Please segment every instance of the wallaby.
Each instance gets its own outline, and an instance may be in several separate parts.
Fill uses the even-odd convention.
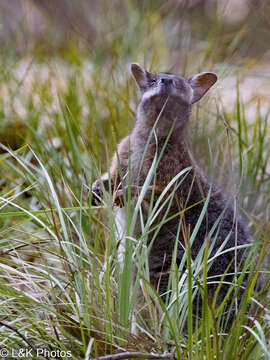
[[[176,263],[179,265],[187,249],[185,241],[193,231],[201,214],[208,194],[210,194],[206,214],[203,218],[195,238],[191,246],[191,254],[192,260],[196,257],[205,241],[209,240],[209,257],[213,257],[222,246],[223,254],[215,258],[208,271],[207,276],[217,276],[211,280],[213,284],[209,286],[208,294],[213,297],[218,286],[218,282],[224,277],[224,283],[233,281],[236,268],[240,274],[249,252],[249,246],[253,241],[246,222],[238,213],[227,195],[217,186],[211,182],[196,162],[187,144],[186,137],[186,128],[190,116],[192,105],[201,99],[204,95],[217,81],[217,75],[210,72],[200,73],[189,79],[166,72],[155,74],[150,73],[137,63],[133,63],[130,68],[141,93],[141,100],[138,107],[136,123],[130,135],[123,139],[118,146],[117,152],[113,158],[109,176],[105,174],[101,180],[97,180],[93,186],[93,202],[102,196],[102,190],[114,189],[115,201],[119,206],[121,197],[127,188],[131,189],[133,198],[138,195],[150,170],[155,154],[159,155],[164,150],[163,154],[157,166],[156,171],[143,202],[143,214],[146,219],[153,191],[155,201],[172,179],[183,170],[191,167],[180,179],[181,183],[176,191],[167,216],[168,218],[182,211],[183,217],[177,216],[162,225],[151,247],[149,258],[150,281],[158,290],[160,294],[164,294],[167,290],[175,241],[178,235]],[[218,291],[218,304],[223,300],[229,287],[223,284]],[[148,244],[152,239],[153,233],[149,233]],[[182,228],[177,236],[180,220]],[[247,245],[241,248],[235,249],[236,245]],[[240,299],[243,289],[238,292],[238,299]],[[241,287],[246,285],[246,275]],[[154,126],[155,134],[150,138]]]

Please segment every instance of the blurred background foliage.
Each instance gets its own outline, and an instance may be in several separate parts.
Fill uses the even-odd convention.
[[[1,3],[1,38],[2,46],[6,46],[20,56],[31,55],[39,55],[41,59],[54,55],[60,56],[76,62],[78,56],[71,57],[79,49],[80,56],[98,58],[101,66],[105,63],[116,61],[123,56],[142,56],[141,51],[146,53],[147,46],[151,45],[147,52],[149,59],[155,51],[160,57],[163,47],[155,50],[154,33],[158,41],[165,41],[169,53],[171,66],[184,63],[188,51],[196,51],[205,50],[208,40],[217,41],[209,44],[214,61],[218,63],[228,57],[234,56],[239,60],[246,56],[259,59],[268,52],[269,34],[269,16],[270,6],[269,2],[261,0],[243,0],[235,1],[231,0],[224,2],[216,0],[171,0],[167,1],[155,0],[109,1],[105,0],[97,1],[90,1],[80,0],[75,2],[71,0],[52,1],[40,0],[13,0]],[[110,49],[115,46],[115,56],[109,61],[105,50]]]
[[[132,61],[142,62],[149,69],[173,71],[189,76],[199,71],[215,70],[221,78],[217,89],[222,97],[229,98],[225,105],[233,104],[235,97],[231,90],[235,83],[222,82],[222,78],[233,76],[237,73],[240,79],[256,75],[255,82],[264,77],[268,78],[268,70],[262,67],[268,65],[270,55],[269,50],[270,24],[269,20],[270,6],[269,1],[257,0],[222,1],[214,0],[171,0],[165,1],[153,0],[109,1],[63,0],[59,1],[33,0],[11,0],[0,2],[0,22],[1,26],[0,41],[2,50],[0,59],[4,67],[1,76],[2,84],[8,79],[10,74],[15,72],[13,80],[18,82],[12,97],[14,101],[31,81],[31,77],[38,72],[38,64],[46,64],[47,68],[43,67],[43,78],[38,80],[39,84],[46,81],[46,71],[56,71],[56,66],[49,66],[53,60],[58,60],[58,65],[65,74],[54,74],[57,79],[57,88],[64,88],[72,73],[80,72],[86,82],[98,79],[99,89],[91,87],[94,102],[99,96],[103,98],[102,88],[117,82],[116,93],[111,93],[110,97],[116,96],[120,103],[126,100],[119,96],[127,78],[127,65]],[[18,135],[23,127],[14,133],[13,143],[18,144]],[[267,89],[260,96],[262,100],[269,100]],[[74,76],[77,88],[81,86],[80,81]],[[127,129],[121,124],[122,132],[121,137]],[[252,86],[250,82],[245,88]]]

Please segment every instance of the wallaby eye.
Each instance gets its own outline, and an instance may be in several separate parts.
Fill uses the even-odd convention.
[[[151,86],[155,85],[157,81],[155,80],[157,79],[151,79],[150,82],[150,86]]]

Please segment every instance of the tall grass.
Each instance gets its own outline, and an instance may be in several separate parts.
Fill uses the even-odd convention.
[[[209,245],[206,241],[196,259],[191,260],[190,247],[202,220],[207,211],[207,199],[196,228],[186,230],[186,256],[178,268],[174,256],[167,297],[162,299],[149,283],[147,235],[149,231],[158,231],[160,226],[167,220],[165,216],[157,228],[150,228],[161,210],[166,208],[189,168],[185,170],[170,182],[151,210],[140,238],[133,237],[135,223],[140,216],[140,210],[143,197],[154,175],[159,159],[154,160],[151,170],[133,211],[129,198],[125,207],[128,226],[123,265],[119,264],[119,241],[115,233],[115,219],[111,194],[105,197],[103,205],[95,208],[89,205],[89,185],[99,174],[93,162],[88,165],[84,160],[82,150],[83,146],[70,109],[66,111],[59,100],[59,119],[63,120],[50,128],[63,142],[59,149],[47,146],[48,153],[41,151],[42,143],[46,144],[46,139],[37,130],[31,129],[35,150],[28,145],[20,148],[15,152],[2,145],[1,168],[13,181],[5,185],[1,200],[1,220],[4,226],[1,251],[1,261],[2,335],[1,345],[11,350],[30,346],[36,350],[41,348],[71,351],[73,358],[97,357],[103,354],[130,351],[165,353],[175,348],[175,357],[200,359],[203,352],[208,360],[215,356],[222,359],[231,356],[251,359],[266,353],[268,328],[265,295],[261,300],[254,293],[254,282],[252,278],[230,331],[226,332],[222,315],[227,299],[219,306],[209,302],[207,294],[207,283],[223,279],[207,279],[207,268],[211,263]],[[196,293],[201,293],[203,300],[202,322],[192,320],[192,302]],[[266,251],[267,233],[265,233],[262,249],[261,259]],[[247,154],[243,153],[243,164],[248,163]],[[234,291],[235,284],[231,284],[228,296]],[[257,311],[252,307],[246,310],[250,302],[255,304]],[[164,197],[169,189],[174,189],[169,197]],[[255,127],[261,128],[259,115]],[[263,129],[259,131],[261,141],[267,141],[261,134]],[[249,173],[261,171],[257,169],[249,168]],[[238,280],[237,287],[241,286],[241,275]],[[217,256],[224,255],[221,248]],[[80,113],[75,105],[76,116]],[[71,78],[71,86],[76,86]],[[187,270],[183,269],[187,261]]]
[[[195,260],[191,258],[190,247],[207,209],[208,193],[197,226],[193,229],[185,228],[186,255],[177,266],[175,245],[167,294],[162,298],[150,284],[148,257],[151,245],[146,242],[150,231],[155,233],[167,219],[166,211],[175,192],[190,169],[186,169],[170,182],[156,203],[152,202],[148,218],[139,237],[134,236],[135,223],[142,220],[141,205],[148,185],[155,176],[155,169],[159,160],[157,155],[137,201],[132,202],[130,193],[126,198],[124,208],[127,224],[122,264],[119,260],[120,237],[116,236],[115,212],[112,195],[108,192],[100,206],[91,207],[91,185],[109,166],[111,155],[120,139],[127,134],[133,125],[138,97],[127,70],[129,61],[142,61],[153,70],[175,69],[191,75],[198,71],[216,69],[223,82],[222,76],[238,73],[239,83],[233,86],[230,107],[223,99],[223,88],[212,91],[211,96],[218,104],[207,100],[194,109],[191,121],[191,144],[198,162],[218,179],[239,204],[240,211],[245,213],[255,238],[254,248],[244,268],[263,271],[268,278],[269,209],[269,142],[268,115],[259,99],[256,105],[256,116],[252,120],[248,115],[250,105],[244,102],[240,82],[246,75],[249,64],[238,62],[242,67],[235,68],[231,64],[237,57],[236,46],[244,46],[245,33],[241,27],[232,29],[231,40],[223,34],[220,18],[204,18],[200,24],[201,13],[194,14],[197,22],[187,19],[187,14],[176,7],[175,13],[157,3],[145,6],[144,13],[133,1],[123,6],[121,14],[114,3],[108,12],[106,2],[101,2],[104,9],[103,30],[90,50],[91,58],[85,58],[85,49],[81,52],[80,45],[68,48],[63,55],[68,61],[57,58],[44,60],[36,49],[37,59],[17,61],[8,57],[1,58],[0,94],[1,137],[0,174],[0,225],[0,269],[1,273],[0,292],[1,309],[0,326],[0,347],[15,352],[22,348],[40,352],[35,358],[49,358],[45,351],[62,351],[61,358],[88,359],[116,353],[138,353],[134,356],[163,358],[192,359],[254,359],[269,358],[269,309],[268,284],[260,295],[254,289],[256,276],[251,275],[233,322],[223,314],[228,299],[234,296],[243,284],[243,274],[238,276],[229,287],[227,298],[220,304],[208,301],[207,284],[225,282],[225,277],[208,278],[207,271],[212,262],[225,254],[222,247],[217,255],[211,257],[211,245],[207,238]],[[192,303],[199,294],[202,299],[202,321],[192,319]],[[205,33],[204,44],[197,38],[201,30]],[[156,227],[155,220],[161,213],[165,215]],[[233,300],[227,312],[236,312]],[[191,38],[182,36],[187,30]],[[207,21],[209,32],[204,28]]]

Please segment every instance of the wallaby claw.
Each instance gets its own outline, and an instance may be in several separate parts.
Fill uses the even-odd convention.
[[[117,190],[114,195],[113,200],[114,205],[118,206],[119,207],[123,207],[124,205],[124,191],[120,189],[121,190]]]

